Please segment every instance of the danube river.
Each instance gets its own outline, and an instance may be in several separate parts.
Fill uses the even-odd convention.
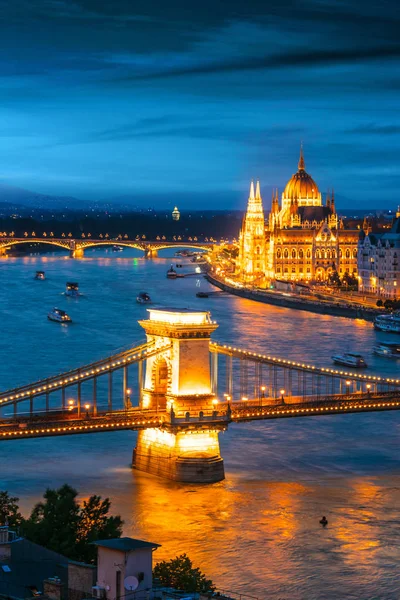
[[[129,466],[136,436],[132,431],[0,443],[1,487],[18,496],[25,515],[48,486],[73,485],[83,498],[94,493],[111,497],[113,512],[119,512],[125,521],[124,534],[160,543],[155,560],[185,552],[222,588],[236,590],[262,598],[300,599],[394,599],[399,597],[400,521],[400,414],[391,412],[341,416],[332,416],[233,425],[221,437],[221,451],[225,461],[226,481],[210,486],[176,484],[133,471]],[[147,291],[158,305],[208,309],[220,326],[213,337],[217,340],[323,366],[330,366],[332,353],[347,350],[363,352],[373,372],[398,375],[399,365],[372,355],[372,345],[378,336],[370,323],[278,308],[230,296],[196,299],[195,292],[211,288],[208,283],[195,277],[167,281],[165,274],[171,260],[166,258],[146,261],[132,250],[117,254],[95,251],[82,260],[71,260],[60,254],[0,260],[1,335],[0,340],[0,385],[2,390],[102,358],[143,340],[143,333],[136,320],[146,316],[146,309],[135,301],[138,291]],[[47,311],[54,306],[68,310],[75,323],[65,328],[46,320]],[[63,297],[66,280],[78,280],[83,296],[77,300]],[[46,270],[47,281],[33,281],[34,270]],[[325,530],[318,523],[323,514],[330,522]]]

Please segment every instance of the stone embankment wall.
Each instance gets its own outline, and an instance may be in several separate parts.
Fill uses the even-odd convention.
[[[207,280],[214,285],[222,290],[241,297],[260,302],[274,305],[282,307],[308,311],[321,314],[329,314],[329,315],[373,321],[376,315],[383,312],[372,308],[355,307],[337,303],[316,302],[305,298],[293,297],[284,297],[273,292],[252,290],[241,288],[237,288],[222,281],[217,278],[210,272],[206,276]]]

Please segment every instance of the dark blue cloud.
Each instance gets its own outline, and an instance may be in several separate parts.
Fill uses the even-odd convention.
[[[266,197],[273,186],[282,188],[296,167],[299,142],[304,141],[308,168],[323,190],[334,186],[339,196],[350,198],[356,205],[378,206],[382,201],[382,189],[387,204],[396,204],[400,121],[398,113],[399,67],[399,15],[396,2],[362,3],[352,0],[291,0],[204,2],[132,0],[0,0],[2,52],[0,59],[0,155],[2,180],[42,192],[103,197],[129,193],[149,204],[153,193],[158,199],[177,196],[190,205],[192,198],[204,197],[204,206],[245,200],[249,178],[260,177]]]

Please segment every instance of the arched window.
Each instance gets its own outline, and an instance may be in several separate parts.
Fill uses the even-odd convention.
[[[357,256],[357,250],[355,247],[353,250],[353,258],[356,258]]]
[[[332,253],[332,259],[335,259],[336,257],[336,252],[333,248]]]
[[[298,254],[299,258],[299,259],[303,259],[304,257],[304,253],[302,249],[300,249]]]
[[[260,255],[261,254],[261,250],[260,246],[256,246],[255,253],[256,255]]]
[[[294,249],[292,249],[292,253],[291,256],[292,254],[292,259],[296,259],[296,250]]]
[[[309,248],[307,251],[306,257],[308,258],[306,259],[309,259],[311,258],[311,252]]]
[[[276,255],[277,259],[281,259],[282,255],[282,252],[280,248],[278,248]]]
[[[331,257],[331,253],[328,249],[325,254],[325,257],[326,259],[330,259]]]
[[[342,249],[339,249],[339,257],[342,258],[343,254]]]
[[[345,257],[348,259],[349,257],[350,259],[350,250],[348,249],[346,249]]]
[[[316,259],[319,259],[320,257],[320,252],[317,248],[316,253]]]
[[[283,255],[285,259],[287,259],[289,255],[288,250],[289,249],[285,249],[284,251],[284,255]]]

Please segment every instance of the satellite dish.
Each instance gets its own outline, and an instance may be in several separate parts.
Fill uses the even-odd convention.
[[[130,575],[132,576],[127,576],[124,580],[124,588],[129,591],[133,591],[137,589],[139,585],[139,581],[137,577]]]

